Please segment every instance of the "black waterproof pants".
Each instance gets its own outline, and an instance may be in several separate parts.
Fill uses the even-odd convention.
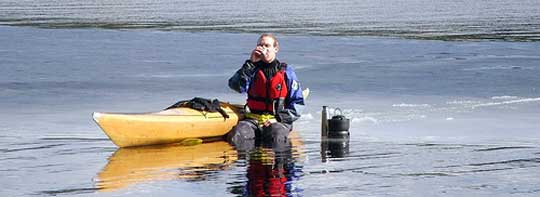
[[[288,141],[288,136],[293,126],[288,124],[278,122],[274,123],[267,127],[260,127],[255,120],[249,119],[244,120],[238,122],[238,123],[227,136],[227,141],[235,146],[237,150],[245,151],[249,151],[258,146],[264,146],[262,147],[272,148],[277,151],[286,149],[289,144]]]

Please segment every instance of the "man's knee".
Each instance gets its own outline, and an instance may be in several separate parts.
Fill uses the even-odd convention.
[[[247,121],[239,121],[238,123],[231,131],[227,136],[227,141],[233,145],[239,150],[248,150],[254,147],[256,134],[255,135],[256,130],[256,126],[251,122]]]
[[[290,126],[282,123],[273,123],[268,129],[267,131],[269,131],[266,133],[272,135],[266,137],[270,137],[274,143],[283,143],[287,141],[289,133],[290,133]]]
[[[252,125],[250,125],[251,123],[243,121],[240,121],[232,130],[228,135],[228,139],[255,139],[255,131]]]
[[[272,135],[275,136],[288,136],[288,133],[289,135],[291,129],[289,125],[281,123],[274,123],[270,126],[272,133]]]
[[[260,139],[263,146],[266,147],[274,149],[276,151],[280,151],[285,150],[289,147],[289,143],[288,136],[290,132],[290,126],[282,123],[273,123],[269,126],[264,128]]]

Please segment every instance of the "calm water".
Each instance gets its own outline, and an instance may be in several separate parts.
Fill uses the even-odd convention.
[[[260,2],[187,2],[151,1],[126,3],[118,1],[0,1],[0,74],[0,196],[149,196],[238,196],[261,191],[261,184],[274,193],[284,192],[293,196],[539,196],[540,189],[540,42],[510,42],[506,40],[533,41],[538,39],[539,3],[535,1],[395,1],[391,3],[375,1],[355,2],[267,2],[273,9]],[[276,31],[281,41],[280,59],[292,65],[305,87],[311,88],[311,97],[301,119],[295,123],[296,136],[292,142],[293,149],[277,152],[264,147],[250,152],[238,152],[222,141],[187,147],[173,145],[130,149],[117,149],[90,118],[93,111],[138,112],[157,111],[178,101],[198,96],[239,103],[244,102],[245,96],[233,92],[225,86],[226,81],[248,56],[260,31]],[[320,136],[320,109],[329,104],[331,113],[338,106],[351,121],[351,141],[322,143]],[[356,35],[376,35],[380,37],[365,37]]]
[[[497,39],[527,41],[538,41],[540,37],[540,2],[536,0],[522,0],[518,1],[506,0],[473,1],[467,0],[404,0],[384,1],[372,0],[360,1],[346,0],[314,1],[310,0],[288,1],[271,0],[263,1],[236,0],[218,1],[168,0],[149,1],[139,0],[132,1],[104,0],[83,1],[75,0],[42,0],[38,1],[2,0],[0,4],[0,24],[46,27],[51,28],[66,28],[95,27],[116,29],[147,28],[163,30],[249,32],[272,32],[319,35],[361,35],[392,36],[427,39],[458,40]]]
[[[299,137],[291,151],[283,153],[265,149],[250,153],[238,153],[225,143],[213,143],[190,147],[159,147],[136,149],[117,149],[91,120],[91,111],[143,112],[160,110],[178,100],[201,96],[243,103],[244,96],[227,89],[223,84],[247,56],[257,38],[257,34],[191,33],[151,31],[82,30],[43,29],[0,26],[0,87],[0,125],[0,172],[1,196],[41,195],[133,195],[196,196],[245,194],[257,180],[271,180],[252,175],[274,172],[286,179],[284,187],[290,195],[317,196],[324,195],[355,196],[360,195],[419,196],[496,195],[537,196],[540,191],[540,135],[539,131],[540,97],[540,59],[538,42],[455,42],[349,37],[281,36],[282,48],[280,58],[294,66],[304,85],[312,90],[311,97],[301,119],[294,125]],[[352,121],[351,138],[348,144],[330,143],[330,149],[321,153],[320,124],[320,111],[322,104],[341,108]]]

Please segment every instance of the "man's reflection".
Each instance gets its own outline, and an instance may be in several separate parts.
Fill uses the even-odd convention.
[[[241,187],[241,193],[237,188],[231,192],[245,196],[290,196],[297,195],[301,190],[292,184],[298,179],[302,171],[301,167],[295,166],[295,159],[293,156],[293,144],[289,137],[277,140],[269,138],[257,138],[252,142],[246,142],[254,145],[250,146],[241,146],[243,149],[238,149],[239,158],[247,161],[247,171],[246,176],[248,180]]]

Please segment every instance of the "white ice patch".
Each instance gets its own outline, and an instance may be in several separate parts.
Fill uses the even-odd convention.
[[[302,114],[300,118],[302,120],[313,120],[314,118],[312,114],[310,113],[306,114]]]
[[[392,107],[431,107],[431,105],[427,104],[410,104],[402,103],[400,104],[393,104]]]
[[[303,113],[305,109],[305,105],[293,104],[293,106],[296,110],[297,113],[302,115],[302,113]]]
[[[538,102],[540,101],[540,97],[536,98],[529,98],[521,99],[511,100],[500,102],[493,102],[485,103],[474,105],[471,107],[474,108],[481,107],[494,106],[511,104],[515,104],[533,102]]]
[[[359,118],[353,118],[352,121],[354,123],[361,123],[366,122],[371,123],[375,123],[375,124],[379,122],[380,121],[376,118],[372,117],[361,117]]]
[[[453,100],[455,101],[450,101],[446,102],[446,104],[451,105],[468,105],[468,106],[482,103],[481,101],[465,100]]]
[[[506,96],[494,96],[490,98],[493,100],[507,100],[514,99],[518,99],[518,97],[516,96],[508,96],[504,95]]]

